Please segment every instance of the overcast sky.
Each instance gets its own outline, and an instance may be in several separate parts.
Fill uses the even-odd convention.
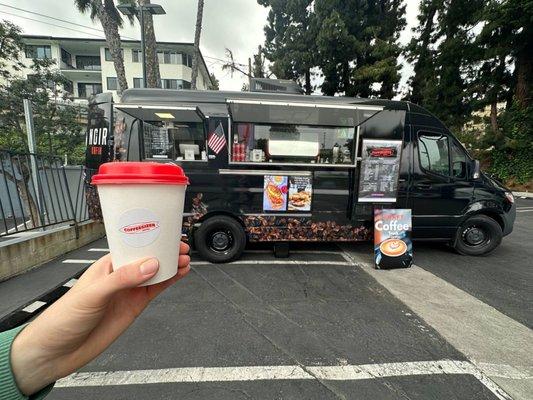
[[[201,40],[201,49],[209,69],[219,79],[223,90],[240,90],[246,79],[238,72],[233,75],[227,71],[222,71],[221,66],[222,62],[213,58],[225,60],[225,47],[233,51],[235,60],[244,64],[257,50],[257,46],[264,43],[264,34],[263,29],[269,11],[254,0],[205,0],[203,29]],[[10,20],[23,28],[25,34],[76,37],[103,37],[102,33],[6,7],[6,5],[50,16],[101,30],[99,22],[93,23],[87,15],[80,14],[75,7],[73,0],[0,0],[0,18]],[[193,42],[195,25],[197,0],[155,0],[151,2],[161,4],[168,14],[154,17],[154,22],[157,41]],[[405,0],[407,4],[407,16],[408,26],[402,35],[401,42],[406,43],[411,37],[411,27],[415,25],[419,0]],[[136,39],[140,38],[139,25],[133,26],[126,23],[120,34],[126,39]],[[408,65],[402,72],[404,82],[413,70]],[[50,24],[60,25],[77,31],[49,25]],[[42,23],[34,20],[44,21],[49,24]]]

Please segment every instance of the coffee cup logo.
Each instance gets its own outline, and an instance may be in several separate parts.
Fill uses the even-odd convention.
[[[398,257],[404,254],[407,250],[407,246],[403,240],[399,239],[387,239],[380,244],[380,251],[385,255],[389,257]]]
[[[160,225],[159,218],[151,211],[147,209],[136,208],[128,210],[121,215],[119,219],[119,230],[122,241],[126,244],[133,247],[144,247],[154,242],[160,234]]]

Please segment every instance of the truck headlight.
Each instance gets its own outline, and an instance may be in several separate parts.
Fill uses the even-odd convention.
[[[508,201],[512,204],[513,204],[515,200],[513,194],[510,192],[505,192],[505,196]]]

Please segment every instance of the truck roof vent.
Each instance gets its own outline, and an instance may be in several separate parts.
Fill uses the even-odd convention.
[[[252,78],[250,91],[253,92],[276,92],[296,94],[303,94],[303,90],[296,82],[289,80],[274,79],[260,78]]]

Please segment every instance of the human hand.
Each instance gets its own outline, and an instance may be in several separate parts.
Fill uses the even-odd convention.
[[[20,332],[12,344],[11,363],[14,376],[20,391],[28,396],[60,378],[66,376],[82,367],[100,354],[122,334],[157,295],[190,272],[189,246],[182,242],[180,246],[180,254],[178,262],[178,273],[171,279],[151,286],[137,287],[155,275],[159,268],[156,258],[141,259],[113,271],[110,254],[106,255],[97,261],[84,273],[73,287]]]

